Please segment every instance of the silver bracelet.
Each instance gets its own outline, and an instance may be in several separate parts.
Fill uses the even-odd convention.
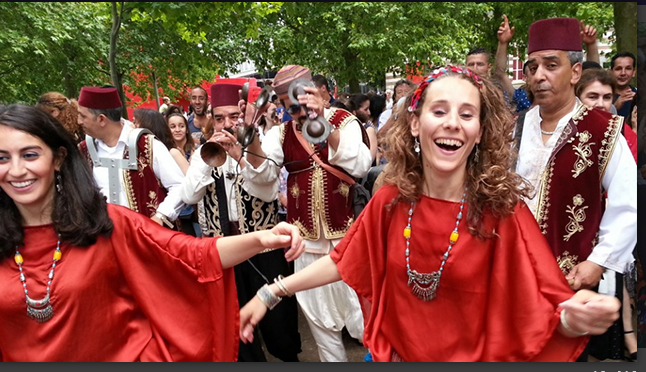
[[[590,333],[587,331],[583,332],[575,331],[575,330],[571,328],[566,319],[565,314],[566,310],[564,308],[561,312],[560,317],[561,322],[565,329],[572,334],[576,335],[578,337],[587,335]]]
[[[265,284],[257,291],[257,295],[262,303],[271,311],[276,305],[282,301],[282,298],[276,295],[269,289],[269,285]]]
[[[274,282],[285,296],[292,297],[293,295],[293,293],[288,290],[286,286],[283,282],[284,281],[281,280],[285,278],[281,275],[278,276],[278,277],[274,279]]]

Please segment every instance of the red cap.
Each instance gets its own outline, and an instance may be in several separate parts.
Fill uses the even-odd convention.
[[[82,87],[79,95],[78,104],[79,105],[87,108],[100,110],[109,109],[121,108],[122,104],[117,89],[113,87],[109,88],[95,87]]]
[[[262,88],[256,86],[250,88],[248,96],[248,103],[254,103],[257,99],[262,91]]]
[[[238,102],[240,101],[240,96],[238,91],[242,89],[241,85],[227,84],[228,83],[216,84],[211,85],[211,99],[210,97],[211,108],[219,107],[224,106],[238,106]]]
[[[582,41],[580,33],[580,29],[579,20],[572,18],[553,18],[536,21],[529,26],[528,50],[528,54],[538,51],[547,50],[578,51],[582,51]]]

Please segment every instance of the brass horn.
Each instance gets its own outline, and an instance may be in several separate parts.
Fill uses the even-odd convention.
[[[206,142],[201,146],[200,153],[202,160],[208,165],[215,168],[222,166],[226,160],[227,154],[224,148],[219,144],[215,142]]]
[[[313,144],[321,143],[326,141],[331,131],[331,126],[325,118],[318,116],[314,111],[308,110],[305,106],[307,113],[307,118],[304,123],[302,129],[303,137],[309,142]],[[309,80],[300,78],[293,81],[288,88],[288,94],[290,99],[293,104],[298,104],[298,95],[306,94],[304,87],[315,87],[314,83]]]

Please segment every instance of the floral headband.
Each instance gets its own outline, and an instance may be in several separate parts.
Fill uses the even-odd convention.
[[[432,74],[426,77],[422,83],[418,87],[415,91],[412,97],[410,106],[408,107],[408,111],[412,113],[417,109],[418,103],[423,93],[426,88],[430,83],[438,78],[451,72],[456,73],[460,73],[465,75],[471,78],[480,90],[482,87],[482,81],[479,75],[473,73],[468,69],[455,66],[451,65],[446,65],[448,66],[434,70]]]

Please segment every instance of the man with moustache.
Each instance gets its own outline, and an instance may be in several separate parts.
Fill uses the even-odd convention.
[[[620,132],[624,118],[596,109],[586,108],[575,95],[574,88],[581,75],[583,54],[579,20],[571,18],[552,18],[534,22],[529,29],[527,72],[529,84],[534,97],[535,106],[518,119],[515,134],[519,151],[516,171],[531,183],[536,192],[531,199],[526,200],[551,248],[560,267],[573,290],[596,289],[602,277],[612,272],[622,274],[633,260],[632,251],[636,243],[636,185],[635,162],[625,139]],[[579,360],[586,361],[587,356],[585,351]]]
[[[206,226],[202,228],[206,236],[226,236],[243,234],[248,232],[271,229],[278,223],[278,180],[268,182],[264,182],[245,176],[246,162],[242,155],[242,147],[231,132],[237,127],[241,112],[238,106],[240,85],[224,84],[211,85],[211,113],[214,133],[204,145],[195,150],[182,186],[182,198],[188,205],[203,202],[206,220]],[[276,307],[274,312],[260,323],[259,329],[269,353],[286,362],[298,361],[298,355],[301,351],[300,335],[298,331],[298,316],[296,300],[292,298],[282,302]],[[287,276],[294,272],[284,257],[283,249],[264,251],[234,267],[239,305],[248,302],[267,281],[279,275]],[[266,361],[259,339],[250,344],[240,343],[238,361],[244,362],[259,361]],[[205,148],[217,142],[226,153],[224,164],[217,166],[209,161]],[[251,104],[257,96],[259,89],[250,91],[249,95]]]
[[[297,225],[305,241],[305,252],[295,262],[295,272],[300,270],[330,252],[346,233],[354,220],[353,205],[353,189],[338,175],[342,173],[347,177],[362,178],[368,173],[372,161],[367,138],[360,122],[347,111],[336,108],[325,109],[325,103],[316,87],[304,87],[306,94],[298,95],[298,102],[291,102],[288,92],[291,83],[297,79],[311,80],[310,70],[303,66],[289,65],[284,67],[276,74],[273,84],[274,90],[293,119],[272,128],[265,136],[261,144],[257,139],[248,147],[246,172],[261,182],[273,182],[278,179],[282,163],[289,172],[287,183],[287,222]],[[352,337],[363,340],[363,318],[357,294],[346,284],[341,281],[321,287],[297,293],[296,297],[318,346],[320,361],[348,361],[342,338],[342,330],[345,326]],[[328,121],[333,128],[327,140],[318,144],[308,144],[300,132],[308,114],[307,109]],[[324,166],[315,161],[308,151],[314,151]],[[337,174],[329,171],[330,166],[334,168]]]

